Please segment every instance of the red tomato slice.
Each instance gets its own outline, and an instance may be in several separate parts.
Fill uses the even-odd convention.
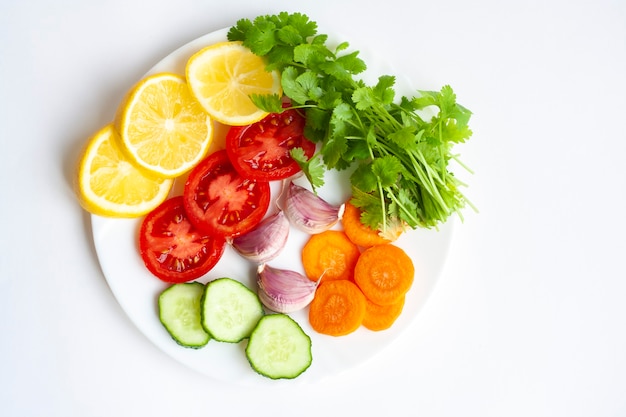
[[[264,181],[278,180],[290,177],[301,170],[296,161],[292,159],[289,153],[291,149],[298,147],[302,148],[309,159],[315,153],[315,144],[304,137],[305,118],[294,108],[280,113],[271,113],[259,122],[246,126],[230,127],[226,137],[226,149],[229,157],[235,168],[243,177]]]
[[[268,182],[243,178],[235,169],[229,160],[225,150],[219,150],[210,155],[197,165],[190,173],[184,188],[184,194],[185,209],[191,221],[197,228],[210,234],[228,237],[234,237],[245,233],[255,227],[263,218],[269,206],[270,198],[270,187]]]
[[[194,280],[204,275],[214,267],[222,256],[225,246],[225,240],[221,237],[215,237],[199,231],[190,222],[185,212],[183,196],[176,196],[165,201],[146,216],[141,225],[139,238],[140,252],[142,259],[149,270],[160,279],[169,283],[179,283]]]

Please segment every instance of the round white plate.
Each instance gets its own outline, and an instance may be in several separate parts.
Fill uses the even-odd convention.
[[[312,330],[307,319],[308,308],[291,315],[312,339],[313,362],[308,370],[294,380],[273,381],[256,374],[249,365],[245,356],[245,341],[238,344],[221,343],[212,340],[204,348],[196,350],[179,346],[167,333],[158,318],[157,297],[167,286],[146,269],[138,252],[138,230],[142,219],[113,219],[95,216],[91,217],[95,246],[102,271],[115,297],[132,322],[157,346],[177,361],[214,379],[247,385],[315,382],[353,368],[379,353],[402,332],[410,331],[411,322],[415,319],[435,284],[444,264],[452,234],[453,222],[449,221],[437,230],[416,230],[405,233],[396,243],[408,253],[416,267],[415,281],[406,299],[404,311],[391,329],[374,333],[364,328],[344,337],[332,337],[319,334]],[[214,269],[199,281],[206,282],[219,277],[229,277],[237,279],[256,290],[256,267],[242,258],[232,248],[227,247],[223,257]],[[147,74],[165,71],[183,74],[188,57],[204,46],[226,40],[227,28],[203,36],[176,50],[151,69]],[[269,263],[273,266],[301,271],[300,251],[308,236],[292,229],[288,243],[280,257]],[[346,173],[327,172],[326,185],[319,190],[319,195],[331,203],[340,204],[350,196]],[[367,64],[369,74],[377,63],[361,49],[361,56]],[[173,192],[180,193],[180,180]],[[386,74],[391,72],[374,72],[375,76]],[[277,191],[278,185],[273,184],[273,193]],[[215,147],[221,143],[216,137]]]

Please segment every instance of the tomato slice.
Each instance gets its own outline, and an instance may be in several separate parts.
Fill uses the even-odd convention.
[[[214,267],[222,256],[225,246],[225,239],[200,232],[193,226],[185,212],[183,196],[176,196],[165,201],[146,216],[141,224],[139,237],[140,253],[143,260],[150,272],[163,281],[170,283],[181,283],[196,279],[204,275]]]
[[[250,125],[231,127],[226,136],[226,148],[228,155],[236,170],[245,178],[267,181],[285,179],[300,171],[298,163],[290,157],[290,150],[299,147],[303,149],[308,159],[315,153],[315,144],[304,137],[305,118],[296,109],[290,109],[280,113],[271,113],[260,121]]]
[[[231,163],[225,150],[219,150],[208,156],[191,171],[185,185],[183,193],[186,211],[192,223],[199,229],[210,234],[226,237],[234,237],[245,233],[255,227],[263,218],[269,206],[270,198],[270,187],[268,182],[243,178],[235,169]]]

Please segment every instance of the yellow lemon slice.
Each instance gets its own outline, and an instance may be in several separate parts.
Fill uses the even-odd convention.
[[[124,146],[132,160],[141,167],[159,176],[171,178],[179,176],[192,168],[206,155],[213,136],[213,125],[210,117],[193,97],[184,78],[178,75],[169,73],[159,73],[142,79],[128,94],[117,114],[115,122]]]
[[[80,159],[76,181],[76,189],[81,206],[93,214],[114,217],[136,217],[146,214],[166,199],[173,183],[172,179],[154,177],[133,164],[122,150],[119,143],[119,136],[113,125],[109,124],[96,133],[89,141]]]
[[[266,63],[262,58],[254,54],[238,41],[218,43],[204,48],[191,56],[186,65],[186,77],[191,91],[196,98],[213,119],[227,125],[238,126],[250,124],[260,120],[268,114],[259,108],[248,98],[252,94],[281,94],[280,74],[276,71],[269,72],[265,70]]]

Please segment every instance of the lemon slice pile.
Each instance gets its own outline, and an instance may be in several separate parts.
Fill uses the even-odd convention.
[[[229,126],[247,125],[260,120],[268,114],[255,106],[249,98],[250,94],[281,94],[280,73],[266,71],[264,61],[238,42],[222,42],[199,50],[187,62],[185,76],[169,73],[159,73],[145,77],[132,88],[120,105],[113,121],[95,134],[89,141],[81,157],[76,182],[76,191],[82,207],[93,214],[112,217],[139,217],[154,209],[168,197],[175,179],[195,167],[206,155],[212,143],[215,129],[214,121]]]

